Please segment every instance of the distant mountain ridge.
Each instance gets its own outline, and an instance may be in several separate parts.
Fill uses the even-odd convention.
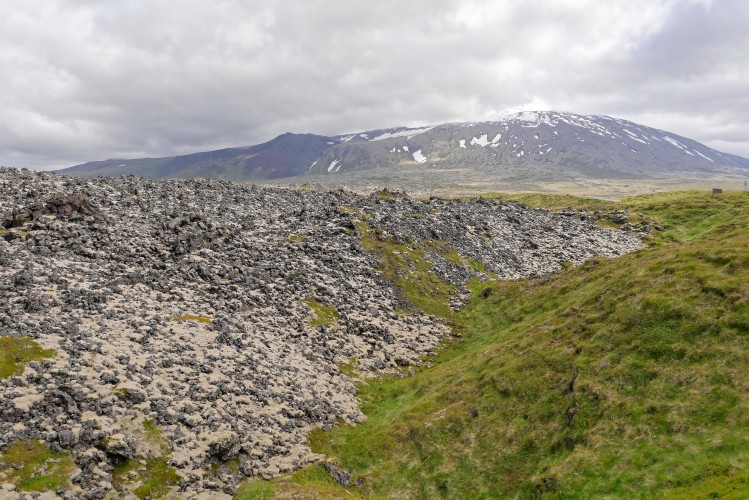
[[[238,180],[259,180],[309,176],[355,175],[359,172],[423,167],[430,170],[466,169],[483,175],[510,178],[565,179],[574,177],[591,178],[655,178],[680,174],[749,174],[749,159],[717,151],[693,140],[617,118],[547,111],[511,113],[496,121],[444,124],[418,128],[398,127],[330,137],[308,134],[283,134],[263,144],[165,158],[121,159],[91,162],[61,170],[60,173],[82,176],[114,176],[134,174],[149,178],[184,178],[199,177]]]
[[[255,146],[231,148],[172,157],[135,159],[113,159],[101,161],[94,161],[64,169],[57,172],[87,177],[101,175],[108,176],[137,175],[149,178],[190,178],[194,177],[219,178],[238,180],[292,177],[303,174],[314,160],[320,157],[331,145],[331,138],[309,134],[288,134],[283,134],[268,142]]]

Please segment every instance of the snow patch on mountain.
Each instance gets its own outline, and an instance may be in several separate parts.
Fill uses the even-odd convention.
[[[552,119],[551,114],[547,112],[529,111],[525,111],[518,113],[503,116],[503,121],[515,120],[521,122],[527,123],[529,127],[536,127],[542,124],[553,126],[557,125]]]
[[[370,141],[376,141],[393,138],[404,137],[408,140],[416,136],[432,130],[434,126],[421,128],[411,129],[403,129],[393,132],[386,132],[374,138],[370,139]]]
[[[679,148],[683,150],[687,150],[686,146],[681,143],[675,139],[672,138],[668,136],[664,136],[663,139],[674,146]]]
[[[697,154],[706,159],[709,161],[714,162],[714,160],[708,157],[696,150],[694,150]]]
[[[635,134],[627,129],[623,129],[626,133],[629,135],[630,139],[634,140],[647,145],[649,144],[648,142],[640,138]]]
[[[478,145],[482,147],[486,147],[489,143],[487,134],[483,134],[479,138],[473,137],[471,141],[470,142],[471,145]]]

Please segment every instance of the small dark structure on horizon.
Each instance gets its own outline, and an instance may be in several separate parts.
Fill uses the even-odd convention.
[[[712,194],[715,195],[722,194],[723,191],[722,188],[712,188]]]

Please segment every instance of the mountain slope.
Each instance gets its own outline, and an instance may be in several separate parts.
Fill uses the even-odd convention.
[[[272,179],[307,175],[350,178],[383,174],[384,178],[405,173],[414,176],[433,175],[439,180],[446,172],[459,171],[469,176],[481,176],[499,179],[561,180],[575,178],[659,178],[682,175],[746,174],[749,169],[749,159],[719,152],[689,139],[666,132],[607,116],[588,116],[555,112],[523,112],[509,115],[501,120],[492,122],[447,124],[414,129],[405,128],[385,129],[332,137],[285,134],[267,143],[247,148],[235,148],[170,158],[92,162],[62,170],[62,173],[85,176],[134,174],[152,178],[180,177],[203,177],[242,180]]]
[[[468,168],[504,177],[533,178],[543,176],[560,179],[572,177],[608,178],[617,177],[643,177],[667,175],[678,173],[744,172],[749,166],[749,160],[719,152],[686,138],[623,120],[602,116],[587,116],[554,112],[524,112],[511,115],[502,120],[493,122],[446,124],[424,129],[392,129],[389,136],[382,135],[368,141],[357,140],[330,148],[311,171],[317,173],[342,173],[381,166],[423,166],[439,169]]]
[[[270,141],[256,146],[225,149],[174,157],[138,159],[134,160],[119,159],[91,162],[58,171],[60,173],[87,177],[99,175],[111,176],[128,175],[138,175],[149,178],[192,178],[197,177],[236,180],[255,180],[291,177],[303,174],[312,162],[331,146],[330,138],[309,134],[296,134],[286,133]]]
[[[315,432],[310,437],[314,450],[323,453],[352,475],[349,482],[375,498],[604,498],[746,498],[749,493],[749,414],[747,406],[749,330],[749,250],[747,196],[741,193],[720,197],[691,193],[669,194],[634,198],[617,205],[596,201],[592,209],[624,208],[658,220],[666,230],[653,238],[651,247],[616,259],[597,259],[551,278],[476,285],[473,299],[455,320],[464,327],[464,341],[439,353],[433,366],[408,377],[362,382],[359,387],[368,421],[356,427],[343,426],[329,433]],[[289,480],[263,485],[286,493]],[[548,198],[530,197],[528,201],[548,203]]]

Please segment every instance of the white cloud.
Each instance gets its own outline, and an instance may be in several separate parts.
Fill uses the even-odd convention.
[[[419,125],[449,121],[486,119],[508,109],[556,109],[621,116],[675,132],[749,156],[749,104],[744,83],[749,79],[749,38],[742,22],[749,17],[749,6],[739,0],[711,1],[670,0],[507,2],[442,0],[355,2],[324,0],[289,0],[285,2],[169,0],[145,2],[98,2],[79,0],[47,0],[42,4],[17,0],[5,0],[0,9],[0,164],[37,167],[65,166],[92,159],[167,155],[261,142],[285,131],[330,134],[399,125]]]

